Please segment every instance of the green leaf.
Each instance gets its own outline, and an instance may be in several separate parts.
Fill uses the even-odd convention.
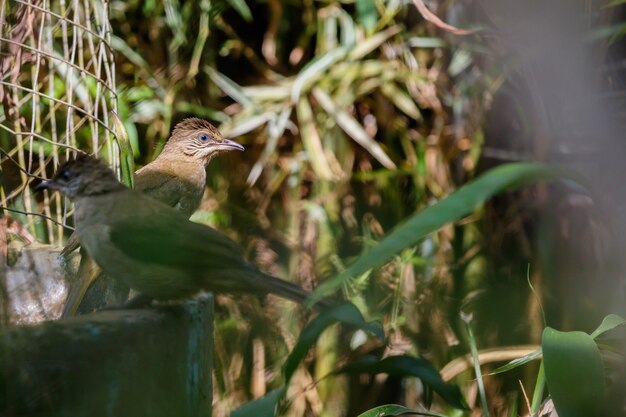
[[[614,314],[608,314],[603,320],[600,326],[591,334],[591,338],[595,339],[602,334],[615,328],[622,325],[626,324],[626,320],[619,316]]]
[[[377,245],[365,251],[344,271],[320,285],[309,299],[308,303],[313,303],[342,287],[344,283],[353,277],[357,277],[369,270],[383,265],[401,251],[418,243],[422,238],[449,223],[457,221],[470,214],[491,197],[506,189],[512,189],[528,183],[565,177],[567,173],[562,169],[534,163],[511,163],[494,168],[456,191],[448,197],[411,216],[397,227]]]
[[[285,392],[285,386],[282,386],[274,390],[262,397],[253,401],[247,403],[234,410],[230,415],[230,417],[247,417],[251,416],[260,417],[275,417],[275,411],[279,401]]]
[[[185,33],[183,20],[180,9],[180,2],[173,0],[164,0],[165,20],[167,24],[174,36],[170,43],[169,47],[171,51],[175,51],[179,49],[180,46],[184,45],[187,41]]]
[[[316,342],[322,332],[331,325],[338,322],[355,326],[362,329],[370,332],[380,339],[384,340],[384,332],[382,327],[377,323],[366,322],[360,311],[352,303],[344,303],[323,311],[309,323],[305,326],[301,333],[295,346],[287,359],[284,368],[286,386],[298,366],[309,350]]]
[[[297,106],[297,114],[303,146],[311,163],[311,165],[317,177],[322,180],[332,180],[334,177],[324,151],[320,136],[314,121],[314,115],[308,100],[307,96],[302,96],[298,99]]]
[[[544,362],[541,360],[540,365],[537,376],[534,391],[533,389],[533,394],[531,406],[531,415],[537,415],[541,407],[544,396],[545,387],[546,383]]]
[[[356,2],[356,10],[359,22],[362,24],[365,29],[367,34],[372,34],[375,28],[378,17],[376,7],[375,0],[360,0]]]
[[[541,350],[537,350],[519,358],[517,358],[500,367],[487,374],[490,375],[494,375],[506,372],[513,369],[532,361],[541,357]]]
[[[134,155],[127,131],[123,123],[116,112],[111,112],[113,117],[114,124],[117,135],[117,140],[120,150],[120,159],[121,179],[124,184],[131,188],[134,186]]]
[[[354,60],[359,60],[365,57],[365,56],[379,47],[390,38],[402,31],[399,26],[393,26],[368,38],[362,41],[358,42],[354,48],[350,52],[347,59]]]
[[[445,415],[437,413],[412,409],[400,405],[392,404],[387,404],[369,410],[359,415],[358,417],[379,417],[411,415],[416,415],[438,417],[446,417]]]
[[[614,0],[604,7],[613,7],[626,3],[626,0]]]
[[[601,406],[604,401],[605,388],[604,371],[599,349],[591,336],[583,332],[562,332],[548,327],[543,331],[542,342],[543,358],[547,385],[559,417],[584,417],[600,415]]]
[[[257,107],[257,105],[247,96],[239,85],[228,77],[209,66],[204,66],[204,70],[215,84],[226,94],[243,106]]]
[[[303,91],[314,83],[318,79],[322,76],[323,72],[336,62],[345,57],[348,50],[346,47],[340,47],[330,50],[322,55],[317,56],[302,68],[302,69],[296,77],[291,88],[291,99],[292,103],[296,103]]]
[[[421,114],[414,100],[394,83],[386,83],[381,86],[381,91],[389,100],[393,102],[396,107],[414,120],[421,120]]]
[[[368,134],[358,121],[346,111],[340,108],[330,96],[323,90],[317,87],[313,89],[313,95],[324,109],[346,133],[365,149],[384,166],[389,169],[395,169],[396,165],[394,163],[384,151],[378,142]]]
[[[227,0],[227,1],[237,12],[242,18],[248,22],[250,22],[253,20],[251,11],[250,9],[244,0]]]
[[[469,409],[464,399],[458,386],[444,382],[439,373],[430,362],[424,359],[404,355],[400,356],[392,356],[380,360],[370,356],[351,363],[333,372],[334,374],[345,373],[367,373],[372,374],[385,373],[389,375],[405,377],[416,377],[438,394],[449,404],[460,409]]]

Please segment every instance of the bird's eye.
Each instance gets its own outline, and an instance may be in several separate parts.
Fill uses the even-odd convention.
[[[209,138],[208,134],[204,133],[201,133],[199,136],[199,140],[202,142],[206,142],[210,139]]]
[[[65,180],[69,180],[72,176],[70,172],[66,170],[61,173],[61,178],[63,178]]]

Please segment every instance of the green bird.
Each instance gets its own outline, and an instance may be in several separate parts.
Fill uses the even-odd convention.
[[[243,146],[231,140],[225,139],[218,130],[208,121],[197,118],[187,118],[178,123],[174,128],[170,137],[158,157],[135,173],[135,189],[152,197],[178,210],[188,218],[196,211],[200,204],[206,184],[206,168],[213,157],[221,153],[235,150],[244,151]],[[89,287],[102,276],[102,272],[83,249],[76,279],[70,282],[66,301],[61,316],[66,317],[75,315]],[[61,254],[66,256],[79,247],[80,243],[77,234],[73,233],[70,237]]]
[[[142,305],[148,300],[169,300],[186,298],[202,290],[220,293],[251,293],[262,294],[271,293],[301,303],[308,297],[309,293],[293,283],[262,273],[244,259],[237,244],[225,235],[208,226],[190,222],[180,211],[135,190],[128,188],[118,181],[113,171],[101,161],[89,156],[82,156],[63,165],[51,180],[40,184],[37,189],[59,190],[73,201],[76,231],[80,243],[107,275],[120,280],[126,285],[140,293],[139,297],[131,301],[130,305]]]

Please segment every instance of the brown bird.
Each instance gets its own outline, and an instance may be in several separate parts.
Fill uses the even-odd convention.
[[[309,293],[296,285],[260,272],[245,260],[235,242],[211,227],[191,222],[177,210],[146,195],[126,187],[117,180],[114,172],[99,160],[88,156],[82,156],[61,167],[52,180],[38,185],[39,189],[59,190],[74,202],[76,232],[81,243],[107,275],[119,280],[140,293],[142,302],[147,299],[166,300],[185,298],[201,290],[223,293],[251,293],[260,294],[271,293],[299,302],[304,301]]]
[[[158,157],[135,173],[135,189],[148,195],[178,210],[188,218],[197,210],[201,201],[206,182],[206,166],[215,155],[232,150],[245,150],[240,144],[223,138],[219,131],[207,121],[196,118],[188,118],[177,124],[163,150]],[[61,317],[75,315],[88,288],[101,276],[101,272],[83,250],[76,280],[70,283],[67,299]],[[78,233],[73,233],[61,254],[67,255],[79,246]]]

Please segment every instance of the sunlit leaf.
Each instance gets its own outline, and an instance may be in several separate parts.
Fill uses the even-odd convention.
[[[190,113],[198,117],[199,117],[222,122],[227,120],[227,117],[224,112],[213,109],[204,105],[201,105],[181,100],[175,104],[175,110],[181,112],[186,113]]]
[[[200,0],[200,8],[201,12],[198,21],[198,30],[190,63],[187,75],[188,80],[194,78],[198,73],[203,51],[210,32],[209,24],[210,22],[211,0]]]
[[[439,48],[447,46],[445,42],[442,38],[425,37],[412,37],[407,40],[407,44],[411,47],[420,48]]]
[[[357,14],[359,21],[363,26],[368,34],[371,34],[375,28],[378,16],[376,8],[376,0],[361,0],[356,2],[356,8]]]
[[[357,43],[355,47],[351,50],[348,56],[348,59],[355,60],[361,59],[371,52],[377,48],[390,38],[400,32],[400,28],[396,26],[393,26],[368,38],[361,42]]]
[[[415,120],[421,119],[421,114],[414,100],[394,83],[389,82],[381,85],[381,92],[399,109],[410,117]]]
[[[263,85],[255,86],[241,87],[241,90],[244,95],[251,99],[259,101],[275,101],[284,100],[290,97],[291,87],[291,82],[286,81],[282,83],[270,86],[261,86]]]
[[[228,77],[209,66],[205,66],[204,70],[215,84],[226,94],[236,101],[244,106],[257,106],[249,97],[248,98],[240,86]]]
[[[367,134],[361,124],[343,109],[340,109],[328,94],[320,88],[313,88],[313,95],[324,109],[337,123],[345,132],[364,148],[384,166],[389,169],[395,169],[396,165],[393,162],[381,147],[377,141]]]
[[[339,17],[340,29],[340,41],[341,45],[346,46],[352,46],[356,44],[357,36],[357,28],[355,23],[351,15],[340,8],[341,12]],[[357,7],[362,2],[357,2]],[[370,0],[364,0],[366,2]]]
[[[183,19],[180,12],[180,2],[173,0],[163,0],[167,24],[174,35],[174,38],[170,42],[170,50],[175,51],[187,41],[184,29]]]
[[[302,95],[297,103],[297,115],[303,144],[311,163],[312,168],[320,179],[327,180],[333,179],[333,175],[329,164],[324,152],[319,133],[315,124],[313,117],[313,113],[307,97]]]
[[[134,157],[132,148],[125,127],[116,112],[110,112],[112,113],[115,129],[120,150],[120,159],[121,179],[123,183],[132,188],[134,184]]]
[[[626,320],[619,316],[614,314],[608,314],[603,320],[601,324],[590,336],[594,339],[606,332],[611,330],[619,326],[626,324]]]
[[[532,361],[540,358],[542,353],[540,349],[530,353],[519,358],[513,360],[504,365],[499,367],[492,371],[487,374],[489,375],[494,375],[509,371]]]
[[[245,134],[267,123],[274,115],[272,112],[261,114],[255,114],[248,116],[250,117],[233,119],[231,122],[237,122],[235,123],[226,123],[220,126],[220,132],[227,138],[234,138]]]
[[[291,91],[291,101],[295,104],[305,88],[305,87],[310,86],[314,81],[320,77],[323,72],[346,55],[348,49],[344,47],[340,47],[329,51],[326,53],[311,60],[300,72],[293,83]]]
[[[244,0],[226,0],[237,12],[242,18],[248,22],[250,22],[253,20],[252,13],[250,9]]]
[[[254,184],[260,176],[264,166],[273,152],[274,152],[280,138],[285,130],[292,112],[292,107],[287,107],[280,113],[278,117],[269,120],[267,125],[268,137],[265,147],[261,156],[255,163],[250,172],[247,179],[247,182],[250,186]]]
[[[599,349],[591,336],[583,332],[562,332],[548,327],[543,331],[542,346],[546,379],[548,388],[556,409],[560,417],[584,417],[600,415],[601,406],[605,400],[604,396],[605,392],[604,371]]]

